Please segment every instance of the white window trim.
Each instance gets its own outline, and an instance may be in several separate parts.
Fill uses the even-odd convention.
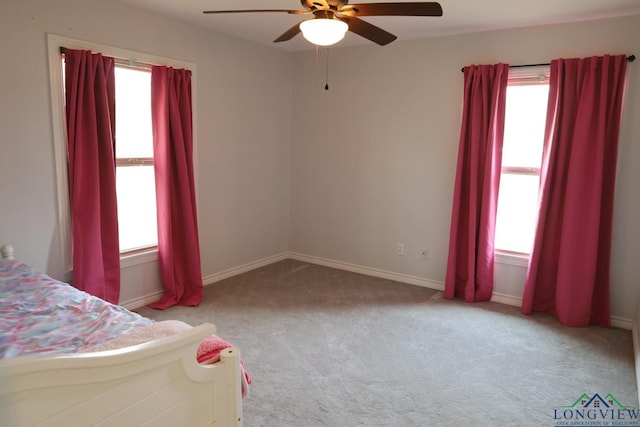
[[[137,265],[155,261],[159,260],[158,259],[158,253],[156,248],[147,251],[141,252],[134,254],[127,255],[126,253],[122,254],[120,260],[120,266],[121,270],[130,267]]]
[[[509,85],[524,85],[549,84],[550,65],[540,65],[538,66],[510,68],[508,82]],[[494,255],[494,259],[496,263],[516,266],[528,268],[530,254],[524,253],[517,253],[500,250],[495,250]],[[502,173],[506,172],[505,169],[511,169],[513,173],[527,174],[533,172],[538,175],[540,174],[540,168],[529,168],[503,167]]]
[[[502,251],[495,251],[494,256],[494,260],[496,263],[517,266],[527,268],[528,266],[530,255],[528,254],[522,254],[510,253]]]
[[[72,271],[72,252],[71,225],[68,184],[66,133],[64,103],[64,91],[62,85],[62,72],[60,64],[60,48],[81,49],[99,52],[105,55],[117,58],[127,58],[132,63],[141,62],[191,70],[192,87],[192,117],[193,139],[194,173],[197,177],[197,76],[195,63],[178,60],[159,56],[65,37],[49,33],[47,35],[50,86],[51,94],[52,129],[54,144],[54,153],[56,180],[58,224],[61,259],[66,273]],[[134,265],[157,260],[157,248],[149,251],[127,256],[126,254],[121,256],[121,269]],[[197,199],[198,189],[197,179],[195,181]]]

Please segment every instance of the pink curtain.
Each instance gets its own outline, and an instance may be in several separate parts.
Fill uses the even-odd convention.
[[[567,326],[610,325],[609,286],[611,239],[617,148],[625,79],[626,59],[623,55],[551,61],[551,69],[549,102],[541,178],[540,203],[534,247],[531,255],[523,299],[522,311],[526,314],[536,311],[552,313]]]
[[[505,64],[464,67],[464,102],[454,195],[448,261],[444,297],[449,298],[460,297],[469,302],[489,300],[492,295],[493,283],[495,227],[503,141],[506,94],[509,67]]]
[[[115,171],[115,92],[114,59],[90,52],[68,49],[65,54],[66,109],[68,142],[68,170],[72,223],[73,265],[73,283],[75,287],[113,303],[118,303],[120,288],[120,260],[118,232]]]
[[[162,66],[154,66],[152,70],[152,113],[158,225],[158,246],[160,270],[165,294],[161,300],[148,306],[154,308],[163,309],[176,305],[194,306],[200,304],[203,294],[196,208],[193,161],[191,78],[189,70],[179,70]]]

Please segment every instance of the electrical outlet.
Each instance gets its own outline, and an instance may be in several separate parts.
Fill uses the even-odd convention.
[[[399,255],[404,255],[404,244],[400,243],[397,244],[396,253]]]
[[[428,260],[429,258],[429,249],[423,248],[420,253],[420,259],[424,260]]]

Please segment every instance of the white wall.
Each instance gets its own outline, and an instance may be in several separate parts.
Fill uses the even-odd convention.
[[[470,64],[505,62],[512,64],[538,63],[561,57],[640,53],[640,16],[611,20],[454,36],[417,41],[398,41],[383,48],[373,45],[367,47],[332,49],[330,61],[330,91],[323,91],[324,64],[315,72],[313,53],[297,53],[294,62],[291,222],[291,250],[303,254],[439,282],[445,279],[452,198],[462,104],[463,78],[460,68]],[[612,280],[612,312],[616,317],[634,319],[640,281],[640,222],[640,192],[636,189],[640,178],[640,61],[628,66],[629,83],[620,143],[613,240]],[[525,268],[510,265],[497,265],[495,292],[513,300],[521,299]],[[420,260],[419,254],[423,246],[430,249],[430,260]],[[397,242],[405,243],[405,255],[399,257],[395,252]],[[314,86],[314,73],[318,74],[319,85]]]
[[[58,225],[46,45],[46,32],[197,63],[197,175],[203,278],[289,251],[436,282],[444,281],[462,94],[462,65],[505,61],[514,64],[544,62],[561,56],[570,57],[615,53],[640,54],[640,16],[567,25],[456,36],[417,41],[398,41],[385,47],[332,48],[329,91],[325,91],[322,57],[317,71],[312,53],[288,54],[111,2],[93,0],[15,1],[0,2],[0,47],[3,59],[0,74],[0,242],[13,242],[19,257],[57,277],[63,277]],[[640,225],[640,194],[635,187],[640,180],[640,62],[629,65],[629,87],[621,136],[615,210],[612,273],[612,307],[615,317],[634,319],[640,279]],[[123,300],[135,299],[159,289],[156,266],[128,267],[123,273]],[[524,269],[500,264],[496,269],[496,293],[517,300],[521,295]],[[418,254],[424,246],[430,250],[430,260],[420,260]],[[395,255],[395,244],[405,243],[405,256]]]
[[[286,251],[288,246],[289,167],[291,100],[291,56],[277,50],[243,41],[112,2],[79,0],[45,0],[13,1],[0,2],[0,50],[3,54],[0,75],[0,242],[13,242],[18,257],[56,277],[64,277],[64,268],[59,254],[60,238],[58,226],[48,72],[46,32],[68,37],[196,63],[198,79],[196,109],[198,210],[199,214],[203,277]],[[121,301],[137,298],[160,288],[156,265],[128,267],[123,273]]]

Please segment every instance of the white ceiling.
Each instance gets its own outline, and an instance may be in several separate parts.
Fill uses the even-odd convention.
[[[398,36],[398,40],[404,40],[508,28],[542,25],[640,14],[640,0],[440,0],[443,10],[443,17],[364,17],[363,19]],[[314,45],[306,42],[300,34],[290,41],[278,43],[271,42],[292,26],[306,17],[281,13],[244,13],[238,14],[204,15],[203,10],[256,9],[302,9],[300,0],[119,0],[124,3],[169,16],[224,33],[259,43],[273,46],[290,52],[314,49]],[[348,32],[347,37],[336,46],[353,46],[373,43],[357,35]],[[350,3],[376,3],[368,0],[354,0]],[[385,2],[397,2],[400,0],[385,0]]]

